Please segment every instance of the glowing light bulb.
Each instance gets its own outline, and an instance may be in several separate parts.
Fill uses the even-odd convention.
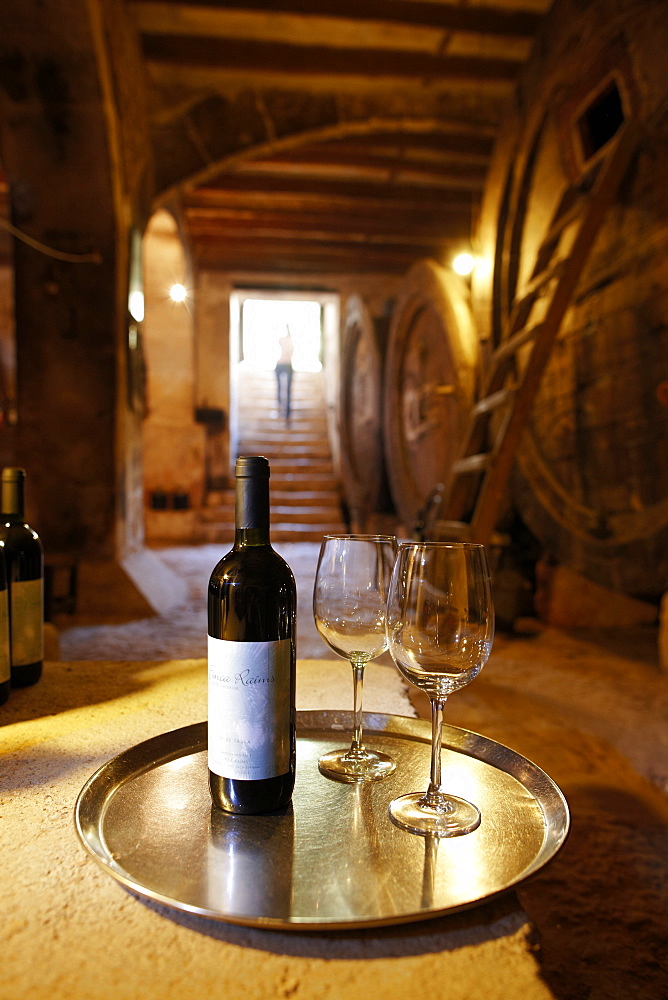
[[[454,258],[453,265],[455,272],[461,275],[469,275],[473,271],[475,264],[474,258],[471,254],[463,253]]]
[[[143,321],[144,317],[144,297],[143,292],[137,290],[130,292],[128,304],[129,311],[134,320],[139,323]]]
[[[176,283],[170,287],[170,298],[175,302],[184,302],[187,296],[187,291],[184,285]]]

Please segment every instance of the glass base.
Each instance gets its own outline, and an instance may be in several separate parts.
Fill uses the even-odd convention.
[[[384,753],[365,748],[357,749],[347,748],[328,752],[319,759],[319,769],[324,776],[343,782],[357,782],[381,780],[394,772],[396,765],[393,759]]]
[[[444,795],[441,800],[442,805],[434,807],[428,803],[424,793],[413,793],[401,796],[390,803],[389,808],[390,818],[396,825],[413,833],[425,836],[450,837],[465,835],[473,831],[480,825],[481,819],[480,813],[476,806],[456,796]]]

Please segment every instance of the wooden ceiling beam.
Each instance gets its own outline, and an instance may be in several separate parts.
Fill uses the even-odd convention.
[[[505,9],[491,6],[476,6],[430,0],[326,0],[231,0],[131,0],[131,6],[137,9],[164,8],[174,18],[178,18],[178,8],[196,7],[247,13],[251,11],[265,14],[344,19],[352,21],[373,21],[501,37],[533,38],[543,16],[530,10]]]
[[[302,215],[298,217],[275,213],[258,214],[242,210],[228,211],[203,215],[186,211],[187,227],[193,238],[210,237],[223,239],[247,234],[293,236],[297,241],[317,239],[326,239],[329,234],[334,241],[344,238],[357,243],[427,243],[440,244],[446,234],[448,238],[463,238],[468,235],[469,218],[465,215],[453,216],[446,220],[414,220],[402,227],[396,220],[386,221],[379,217],[370,218],[362,213],[358,216]]]
[[[289,243],[301,249],[316,247],[325,247],[328,251],[335,247],[354,248],[357,253],[362,248],[367,248],[375,253],[400,251],[411,254],[414,258],[439,252],[446,242],[458,241],[460,244],[467,239],[465,235],[454,233],[444,236],[440,234],[431,238],[411,233],[408,239],[405,234],[397,234],[391,239],[385,234],[376,237],[373,233],[337,233],[332,231],[303,230],[297,238],[293,229],[264,228],[260,226],[254,228],[242,225],[221,228],[220,234],[213,235],[197,232],[192,234],[193,245],[198,245],[204,242],[215,245],[235,247],[242,244],[250,244],[254,239],[259,244],[269,244],[273,247]]]
[[[305,273],[322,275],[334,273],[384,273],[403,274],[418,260],[430,255],[430,248],[361,246],[357,244],[339,244],[328,242],[324,244],[297,244],[292,240],[236,240],[233,244],[216,241],[209,243],[201,240],[192,243],[194,258],[202,266],[228,271]],[[443,259],[449,248],[445,240],[439,259]]]
[[[277,195],[307,199],[326,198],[330,204],[374,204],[392,211],[402,206],[420,206],[431,208],[437,203],[442,209],[446,206],[471,206],[477,195],[469,190],[455,189],[449,186],[421,186],[409,184],[400,184],[395,181],[371,182],[362,182],[346,179],[302,177],[297,184],[294,178],[286,176],[273,176],[238,173],[220,174],[218,179],[188,192],[184,203],[191,205],[216,203],[221,198],[238,199],[240,193],[249,198],[265,198]]]
[[[291,203],[280,200],[229,199],[212,200],[205,204],[198,199],[184,202],[183,213],[194,223],[208,224],[209,220],[242,216],[255,217],[274,217],[295,220],[320,218],[329,220],[333,223],[342,218],[360,219],[364,225],[376,223],[380,225],[399,226],[426,223],[441,227],[454,219],[470,217],[470,204],[441,206],[436,200],[431,206],[398,205],[358,203],[350,203],[343,206],[324,199],[316,203],[309,203],[296,197]]]
[[[267,173],[277,173],[311,175],[315,172],[335,176],[345,171],[351,176],[361,179],[366,177],[410,178],[414,183],[441,186],[447,184],[459,185],[474,190],[482,190],[487,170],[487,163],[458,162],[445,158],[438,162],[415,159],[408,157],[393,157],[377,152],[372,145],[368,151],[357,156],[336,149],[319,151],[310,149],[295,151],[292,155],[252,161],[243,169],[244,173],[256,176]]]
[[[387,150],[389,156],[393,151],[413,154],[424,151],[430,154],[447,154],[474,157],[487,161],[492,151],[494,143],[493,137],[469,132],[410,132],[397,129],[396,131],[370,132],[365,135],[352,135],[341,139],[310,143],[308,149],[315,151],[326,151],[337,149],[357,156],[366,149],[372,147],[376,150]]]
[[[426,175],[438,175],[439,171],[457,174],[470,170],[474,171],[487,166],[489,158],[481,155],[452,152],[443,153],[436,150],[432,152],[424,148],[414,149],[407,146],[402,150],[379,146],[371,140],[365,149],[359,148],[355,150],[336,146],[330,147],[308,147],[288,153],[254,158],[248,161],[248,168],[252,170],[256,166],[264,169],[273,166],[281,167],[288,163],[303,167],[344,166],[357,165],[362,173],[366,170],[424,171]]]
[[[465,55],[435,55],[431,53],[373,49],[337,49],[325,46],[306,46],[262,41],[151,33],[142,35],[142,46],[145,58],[149,61],[194,70],[203,68],[228,72],[233,71],[255,74],[280,74],[295,78],[344,76],[368,79],[386,78],[399,79],[469,81],[512,81],[516,78],[520,64],[516,59]]]

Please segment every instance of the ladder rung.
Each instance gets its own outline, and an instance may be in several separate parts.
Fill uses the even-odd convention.
[[[511,388],[502,388],[479,400],[474,406],[472,412],[473,418],[483,416],[500,407],[512,399],[515,390]]]
[[[514,309],[520,309],[527,300],[534,298],[539,291],[552,280],[560,277],[566,266],[568,257],[558,259],[550,266],[542,270],[533,276],[517,298],[514,304]]]
[[[547,235],[543,240],[539,248],[537,257],[539,261],[543,252],[560,237],[564,230],[571,224],[581,218],[582,212],[582,203],[577,199],[570,207],[553,220],[551,227]]]
[[[490,453],[480,453],[461,458],[455,461],[452,467],[452,472],[456,475],[461,475],[478,473],[484,471],[488,464],[490,457]]]
[[[501,362],[505,361],[512,357],[520,348],[540,334],[544,324],[540,323],[533,326],[522,328],[510,338],[502,343],[494,352],[491,359],[490,366],[491,372]]]

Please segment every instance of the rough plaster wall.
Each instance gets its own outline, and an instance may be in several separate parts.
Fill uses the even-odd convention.
[[[196,274],[195,285],[196,345],[195,368],[195,398],[197,406],[210,411],[221,411],[221,423],[207,426],[206,451],[206,470],[201,470],[212,486],[224,485],[230,473],[230,467],[233,460],[230,453],[230,436],[234,437],[232,388],[230,378],[230,300],[232,285],[227,274],[201,269]]]
[[[13,302],[13,270],[11,264],[2,262],[0,266],[0,424],[2,431],[0,438],[0,462],[5,466],[13,463],[13,442],[14,438],[13,423],[15,418],[16,396],[16,371]]]

